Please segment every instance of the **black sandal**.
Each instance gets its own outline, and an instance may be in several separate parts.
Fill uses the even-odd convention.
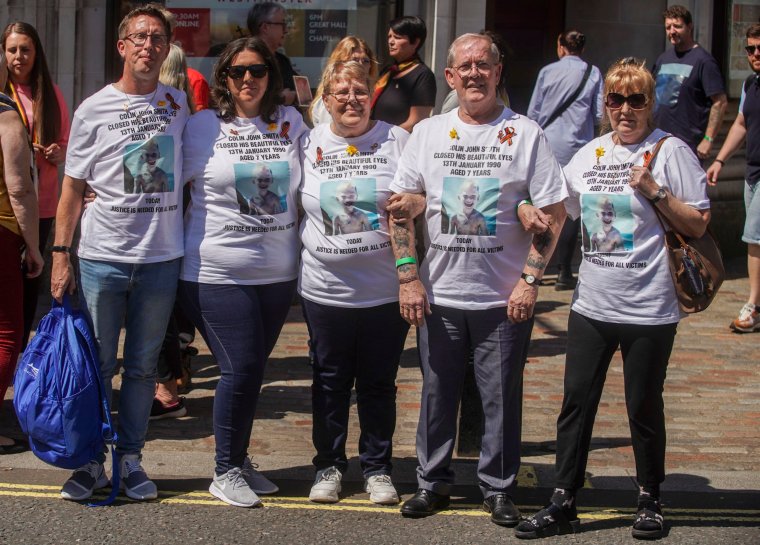
[[[656,500],[649,498],[639,500],[637,516],[632,528],[632,536],[637,539],[658,539],[663,536],[664,522],[661,509],[661,504]]]
[[[575,506],[568,508],[563,508],[553,503],[549,503],[546,507],[529,518],[520,522],[515,530],[515,537],[522,539],[533,539],[580,532],[580,524]]]

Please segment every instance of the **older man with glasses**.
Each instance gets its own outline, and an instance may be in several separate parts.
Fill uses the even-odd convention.
[[[485,421],[477,474],[486,510],[495,524],[514,527],[521,517],[511,498],[520,462],[522,380],[538,288],[566,215],[562,201],[567,195],[562,171],[538,125],[497,102],[497,88],[502,68],[498,51],[488,35],[466,34],[456,39],[449,50],[445,79],[458,95],[459,109],[419,122],[404,150],[391,190],[397,193],[426,194],[427,207],[424,214],[426,255],[421,267],[417,265],[412,221],[393,224],[391,234],[400,285],[400,312],[408,322],[418,327],[423,383],[420,418],[417,432],[418,492],[400,508],[405,517],[423,517],[448,506],[454,478],[451,462],[457,428],[458,408],[469,354],[473,354],[476,380],[483,404]],[[516,216],[516,208],[531,199],[550,228],[543,235],[533,235],[523,230]],[[476,184],[479,196],[470,215],[456,214],[462,208],[459,195]],[[484,225],[473,230],[472,220]]]
[[[83,102],[73,117],[60,203],[57,210],[51,286],[52,296],[60,302],[66,292],[73,293],[76,286],[71,257],[75,230],[81,216],[81,238],[78,249],[80,301],[90,314],[98,347],[104,390],[110,394],[112,378],[118,369],[117,354],[120,329],[125,323],[126,333],[119,404],[116,452],[120,466],[121,482],[129,498],[141,500],[157,498],[157,489],[140,464],[155,388],[157,360],[174,302],[183,247],[181,175],[182,159],[182,133],[189,114],[185,93],[159,83],[159,70],[169,51],[169,26],[158,5],[150,4],[133,9],[120,23],[117,47],[124,64],[120,82],[107,86]],[[75,471],[62,488],[62,498],[81,501],[109,483],[103,464],[104,454]],[[98,195],[82,216],[82,195],[88,185]],[[160,169],[162,183],[145,188]],[[154,163],[152,170],[144,168],[148,155]],[[143,191],[133,192],[141,182]]]
[[[247,18],[247,26],[251,36],[258,36],[264,41],[275,56],[281,74],[283,85],[282,97],[285,105],[293,105],[296,101],[295,83],[293,77],[298,75],[288,57],[279,51],[282,48],[289,29],[289,24],[287,20],[287,13],[280,3],[273,2],[262,2],[254,5],[250,8]]]

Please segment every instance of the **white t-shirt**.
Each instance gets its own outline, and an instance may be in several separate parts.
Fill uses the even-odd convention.
[[[328,124],[333,120],[325,105],[321,97],[318,97],[311,111],[311,117],[313,126],[315,127],[320,124]]]
[[[109,85],[85,100],[75,112],[72,122],[64,173],[74,178],[85,180],[97,195],[96,200],[85,208],[81,221],[81,237],[78,250],[79,256],[86,259],[131,263],[153,263],[171,260],[182,256],[183,250],[181,197],[182,193],[182,133],[189,115],[185,92],[158,83],[157,91],[148,95],[128,95]]]
[[[304,140],[304,179],[301,189],[301,201],[306,215],[301,224],[300,233],[303,245],[299,292],[304,298],[321,304],[345,307],[371,307],[398,300],[399,284],[389,236],[385,206],[391,193],[389,187],[409,134],[401,128],[379,121],[368,132],[358,138],[341,138],[333,133],[329,123],[318,125]]]
[[[519,279],[530,249],[532,235],[524,231],[514,209],[520,200],[530,197],[535,206],[542,207],[561,202],[567,195],[563,174],[542,132],[536,123],[506,108],[494,122],[481,125],[469,125],[459,119],[458,109],[424,120],[416,126],[402,156],[391,190],[395,192],[426,193],[425,232],[426,255],[420,274],[432,303],[459,309],[487,309],[505,306],[514,287]]]
[[[214,110],[202,110],[191,118],[184,133],[184,166],[185,180],[191,180],[191,203],[185,215],[185,253],[180,278],[187,281],[224,284],[266,284],[296,279],[297,273],[298,248],[296,191],[301,178],[299,155],[300,137],[306,129],[301,116],[293,107],[279,107],[274,124],[268,124],[259,117],[252,119],[238,117],[229,122],[222,121]]]
[[[573,217],[582,217],[583,257],[579,273],[579,280],[571,308],[589,318],[608,322],[653,325],[678,322],[681,317],[669,269],[668,257],[664,246],[663,231],[650,202],[628,185],[632,165],[643,165],[645,153],[651,152],[665,132],[656,129],[640,144],[628,146],[614,144],[611,133],[595,139],[580,149],[565,168],[570,194],[566,207]],[[706,192],[706,175],[687,144],[672,136],[664,142],[653,164],[653,179],[683,202],[697,209],[708,209],[710,205]]]

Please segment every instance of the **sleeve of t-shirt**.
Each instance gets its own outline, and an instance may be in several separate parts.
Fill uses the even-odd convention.
[[[740,100],[738,111],[743,114],[744,114],[743,109],[745,101],[746,95],[744,85],[742,85],[742,88]]]
[[[560,202],[568,197],[565,178],[561,168],[554,155],[543,132],[538,132],[533,164],[534,166],[532,175],[529,180],[529,193],[533,205],[540,208]]]
[[[204,173],[207,164],[213,154],[215,142],[219,134],[219,125],[220,121],[216,116],[216,111],[206,109],[199,112],[191,117],[185,126],[183,137],[183,184],[193,179],[201,179]]]
[[[311,145],[311,136],[313,129],[311,130],[307,130],[300,136],[300,145],[298,146],[299,152],[299,158],[302,166],[301,173],[301,178],[298,186],[299,192],[299,199],[300,197],[300,191],[302,191],[304,186],[305,178],[307,155],[307,151]]]
[[[604,87],[602,74],[598,68],[594,66],[593,71],[593,75],[596,77],[594,94],[592,100],[592,113],[597,125],[601,123],[604,111],[604,92],[603,87]]]
[[[401,156],[394,179],[390,186],[390,190],[395,193],[421,193],[425,191],[424,179],[418,161],[418,149],[421,132],[418,127],[407,141]]]
[[[713,57],[708,55],[709,57],[703,65],[702,76],[702,84],[706,96],[710,97],[721,94],[725,94],[725,90],[723,78],[717,63]]]
[[[74,114],[70,132],[65,165],[65,174],[73,178],[85,180],[91,178],[92,168],[97,158],[98,150],[96,145],[97,139],[97,126],[91,125],[83,118],[80,112]]]
[[[575,189],[573,185],[576,177],[580,175],[578,167],[582,160],[579,157],[583,154],[583,149],[576,153],[568,164],[564,167],[563,172],[565,178],[568,195],[568,197],[565,201],[565,206],[567,214],[573,219],[580,217],[581,210],[580,205],[580,192]]]
[[[437,89],[434,74],[424,66],[415,84],[411,99],[410,106],[424,106],[431,107],[435,105],[436,93]]]
[[[658,165],[664,170],[664,180],[660,183],[666,186],[674,196],[686,204],[698,210],[709,209],[710,203],[707,193],[706,173],[702,168],[696,156],[684,142],[677,138],[671,136],[663,145],[665,153],[659,152],[663,155],[662,162]],[[658,181],[657,176],[655,172],[655,180]]]

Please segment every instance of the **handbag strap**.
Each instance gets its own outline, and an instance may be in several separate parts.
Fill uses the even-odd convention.
[[[575,92],[558,107],[541,127],[544,130],[560,116],[562,115],[577,98],[579,96],[587,81],[593,68],[591,64],[587,62],[587,66],[582,79],[578,87],[576,88]]]
[[[669,221],[655,205],[650,199],[647,199],[654,211],[656,216],[662,227],[664,232],[668,232],[668,228],[674,234],[682,248],[688,247],[688,244],[683,237],[672,225]],[[663,144],[672,135],[666,135],[660,138],[651,152],[645,152],[644,165],[651,173],[652,169],[652,164],[657,156]]]

